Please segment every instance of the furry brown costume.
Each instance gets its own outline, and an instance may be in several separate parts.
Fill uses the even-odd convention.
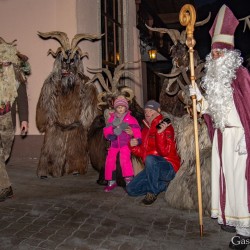
[[[176,208],[187,209],[198,209],[198,198],[197,191],[195,151],[194,134],[193,121],[188,114],[180,118],[176,117],[171,118],[175,130],[176,136],[176,140],[178,147],[178,152],[181,158],[181,166],[175,177],[171,182],[165,194],[165,198],[169,205]],[[208,135],[207,127],[204,121],[201,121],[198,126],[199,137],[200,153],[201,177],[202,189],[203,205],[203,209],[205,213],[210,213],[211,205],[211,142]]]
[[[37,106],[36,119],[37,126],[40,132],[45,134],[38,167],[37,172],[38,177],[44,178],[50,175],[57,177],[67,174],[85,174],[87,170],[88,162],[87,131],[91,123],[97,114],[97,95],[95,87],[91,84],[87,83],[89,79],[83,74],[83,65],[81,60],[84,55],[77,45],[80,40],[85,39],[91,40],[100,38],[99,36],[79,34],[74,37],[70,45],[67,35],[62,32],[39,33],[42,38],[56,38],[62,45],[55,54],[50,50],[49,52],[56,56],[53,71],[44,82]]]

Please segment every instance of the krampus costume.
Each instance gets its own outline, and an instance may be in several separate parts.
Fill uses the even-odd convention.
[[[25,74],[30,74],[30,64],[27,62],[28,58],[18,52],[13,41],[12,43],[7,43],[0,37],[0,201],[4,201],[6,198],[10,198],[13,194],[11,184],[5,167],[5,163],[8,159],[10,155],[15,133],[16,119],[16,104],[18,107],[18,111],[21,127],[21,131],[25,134],[28,129],[28,101],[26,89],[26,78]]]
[[[187,114],[181,117],[175,117],[165,113],[164,116],[170,116],[175,132],[178,152],[181,158],[181,166],[174,179],[170,183],[165,195],[166,202],[173,207],[180,209],[198,209],[197,182],[196,170],[195,166],[196,162],[195,153],[195,145],[193,121],[189,114]],[[200,158],[201,171],[202,191],[203,210],[206,214],[210,214],[211,206],[211,142],[209,138],[207,127],[203,119],[199,120],[198,127]]]
[[[97,96],[96,89],[93,84],[87,83],[89,79],[83,74],[83,65],[81,60],[85,54],[81,50],[77,45],[82,39],[94,40],[100,38],[99,36],[84,34],[75,35],[70,45],[67,35],[62,32],[56,32],[38,33],[43,38],[54,38],[58,40],[62,46],[54,53],[49,49],[49,53],[56,57],[53,70],[44,83],[41,92],[37,106],[36,117],[37,126],[40,132],[45,134],[38,167],[37,172],[38,177],[45,178],[49,175],[56,177],[71,173],[76,174],[85,174],[87,170],[88,162],[87,130],[97,114]]]

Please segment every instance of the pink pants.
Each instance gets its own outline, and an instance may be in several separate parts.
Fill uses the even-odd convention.
[[[120,153],[120,163],[123,177],[127,177],[135,175],[134,174],[134,173],[131,160],[130,157],[131,154],[129,149],[128,146],[123,146],[125,147],[117,148],[109,148],[107,158],[106,156],[105,171],[105,179],[108,180],[112,180],[112,172],[116,170],[116,158],[119,151]]]

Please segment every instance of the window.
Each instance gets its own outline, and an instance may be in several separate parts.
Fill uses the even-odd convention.
[[[123,11],[122,13],[123,7],[123,0],[101,0],[101,31],[105,34],[102,40],[102,61],[103,67],[109,67],[110,69],[115,68],[119,63],[123,61],[123,34],[122,29],[123,25],[122,21]]]

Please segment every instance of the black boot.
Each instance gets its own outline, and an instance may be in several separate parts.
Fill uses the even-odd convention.
[[[234,226],[224,225],[225,224],[221,225],[221,229],[227,232],[231,233],[235,233],[236,232],[236,228]]]
[[[105,185],[105,187],[108,183],[105,179],[105,168],[103,168],[105,167],[101,168],[99,175],[99,177],[97,181],[96,180],[97,184],[101,185]]]

